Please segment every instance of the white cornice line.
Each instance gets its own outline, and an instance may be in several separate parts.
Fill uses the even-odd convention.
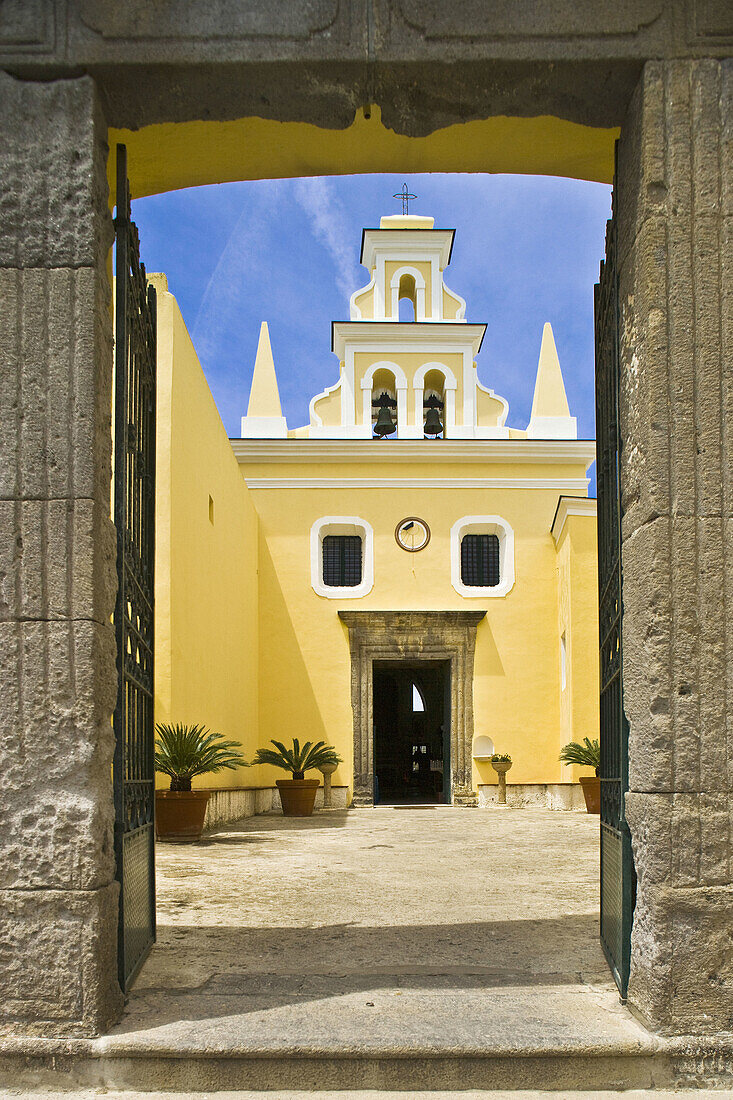
[[[240,464],[305,463],[333,463],[342,464],[373,462],[394,465],[418,461],[476,463],[585,463],[586,471],[595,460],[596,450],[594,440],[530,440],[524,439],[404,440],[377,441],[370,439],[322,439],[257,440],[230,439],[234,454]]]
[[[552,536],[557,546],[561,538],[567,518],[573,516],[596,517],[597,513],[597,502],[596,498],[560,497],[551,529]]]
[[[294,489],[387,489],[391,488],[432,489],[500,489],[545,490],[569,494],[586,492],[589,482],[586,478],[416,478],[381,478],[377,477],[367,478],[300,478],[294,477],[273,478],[245,477],[246,485],[253,490]]]
[[[419,352],[433,350],[438,346],[455,346],[457,351],[469,344],[477,355],[486,330],[486,324],[478,324],[455,321],[436,321],[426,320],[411,322],[403,322],[385,319],[374,320],[333,322],[332,350],[340,359],[344,359],[344,347],[347,343],[358,347],[362,350],[373,350],[391,347]]]

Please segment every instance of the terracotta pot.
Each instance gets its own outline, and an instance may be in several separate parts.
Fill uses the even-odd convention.
[[[207,804],[211,793],[206,790],[193,790],[189,792],[163,790],[156,792],[156,833],[159,840],[183,843],[196,841],[200,838],[203,828]]]
[[[600,814],[601,809],[600,802],[600,778],[596,776],[587,776],[585,777],[580,777],[580,783],[582,787],[586,804],[587,813]]]
[[[281,802],[284,816],[310,816],[313,812],[317,790],[320,784],[319,779],[310,779],[294,780],[277,780],[276,783],[280,793]]]

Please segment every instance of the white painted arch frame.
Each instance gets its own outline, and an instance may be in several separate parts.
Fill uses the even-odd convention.
[[[427,373],[432,370],[440,372],[444,379],[445,403],[444,438],[450,438],[456,425],[456,400],[457,382],[454,372],[446,365],[438,361],[433,361],[422,364],[413,377],[414,399],[414,420],[416,437],[423,438],[423,418],[424,382]]]
[[[469,598],[493,598],[506,596],[512,589],[515,582],[514,530],[504,518],[493,515],[469,515],[461,518],[452,525],[450,536],[451,571],[451,584],[460,595]],[[467,586],[461,582],[461,539],[468,534],[496,534],[499,540],[499,584],[491,587]]]
[[[397,403],[397,438],[404,437],[406,433],[407,421],[407,396],[408,384],[405,372],[396,362],[389,360],[382,360],[372,364],[368,369],[361,382],[363,406],[363,425],[371,437],[372,400],[373,380],[378,370],[387,370],[394,376],[395,380]]]
[[[367,595],[372,590],[374,583],[374,536],[372,526],[360,517],[352,516],[322,516],[312,524],[310,536],[311,586],[318,596],[333,599],[356,599]],[[322,568],[323,554],[322,547],[323,539],[328,535],[359,535],[362,540],[362,579],[360,585],[345,587],[324,585]]]
[[[415,304],[415,321],[425,321],[425,294],[426,286],[424,278],[417,268],[407,265],[403,265],[394,272],[390,282],[390,306],[391,310],[390,317],[396,321],[399,317],[399,286],[404,275],[409,275],[414,279],[416,291]]]

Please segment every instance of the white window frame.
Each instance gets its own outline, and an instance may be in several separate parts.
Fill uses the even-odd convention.
[[[366,595],[372,590],[374,583],[373,529],[369,523],[359,517],[339,516],[325,516],[315,521],[311,529],[310,544],[311,566],[311,585],[315,593],[322,597],[339,600],[360,598]],[[329,535],[359,535],[362,540],[362,582],[356,586],[327,586],[323,580],[323,538]]]
[[[506,596],[512,589],[515,583],[514,532],[509,523],[501,517],[493,515],[485,516],[469,516],[458,519],[451,529],[450,541],[451,563],[451,582],[454,589],[461,595],[468,598],[494,598]],[[461,541],[466,534],[495,534],[499,540],[499,583],[495,586],[465,586],[461,580]]]

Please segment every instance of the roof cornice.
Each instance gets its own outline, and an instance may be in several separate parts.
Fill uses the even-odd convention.
[[[466,440],[411,440],[279,439],[229,439],[239,464],[302,463],[340,464],[374,462],[397,465],[428,460],[432,463],[505,463],[536,464],[583,463],[586,471],[595,460],[596,446],[594,440],[540,440],[518,439]]]
[[[560,542],[568,516],[597,517],[597,498],[583,497],[560,496],[551,528],[551,533],[557,546]]]
[[[464,321],[456,322],[424,321],[406,322],[378,320],[352,321],[332,321],[332,351],[342,359],[345,342],[353,344],[405,344],[405,350],[410,350],[406,345],[424,342],[439,346],[471,343],[474,356],[479,353],[486,330],[487,324],[471,324]]]
[[[455,229],[443,228],[422,229],[392,228],[367,228],[363,228],[360,261],[369,271],[373,268],[375,261],[375,251],[393,250],[403,252],[433,252],[440,251],[440,261],[443,269],[450,264],[455,233]]]

